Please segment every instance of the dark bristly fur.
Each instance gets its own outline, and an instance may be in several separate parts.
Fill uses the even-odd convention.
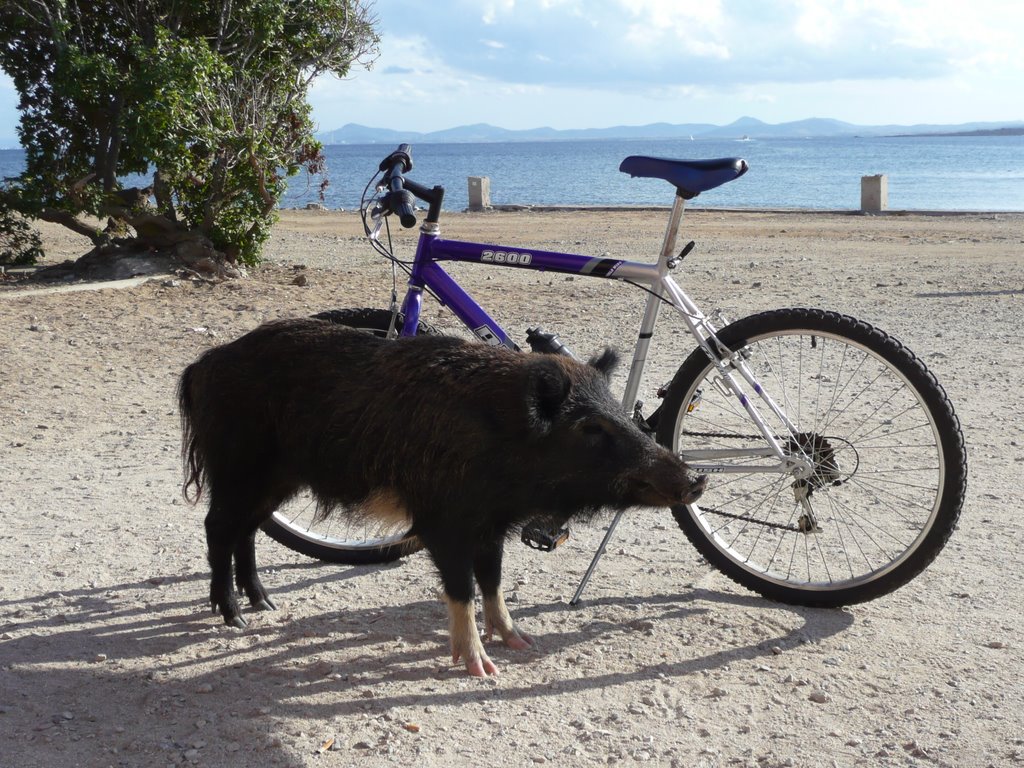
[[[306,486],[313,491],[324,514],[387,514],[386,506],[398,506],[438,567],[452,613],[454,654],[464,656],[472,673],[493,669],[465,619],[475,577],[483,593],[488,620],[514,648],[527,641],[513,628],[499,596],[502,545],[508,531],[539,512],[560,520],[608,507],[679,504],[696,497],[703,485],[692,481],[680,460],[641,433],[611,396],[606,381],[617,358],[607,351],[586,365],[561,356],[523,354],[448,337],[427,336],[390,342],[323,321],[307,319],[269,323],[233,342],[207,351],[182,374],[178,392],[183,428],[184,494],[194,502],[205,491],[210,504],[206,524],[211,569],[211,602],[229,624],[244,625],[231,584],[232,559],[238,586],[256,608],[274,607],[255,572],[254,533],[279,504]]]

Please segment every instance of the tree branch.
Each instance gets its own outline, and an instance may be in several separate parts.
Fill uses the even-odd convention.
[[[39,219],[50,222],[60,224],[77,233],[89,238],[94,245],[100,245],[105,239],[103,232],[96,227],[88,225],[69,212],[52,208],[44,208],[36,215]]]

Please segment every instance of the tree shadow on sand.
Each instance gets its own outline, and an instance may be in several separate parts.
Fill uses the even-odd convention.
[[[400,708],[474,705],[494,697],[498,686],[502,702],[523,702],[660,680],[681,682],[741,662],[770,657],[778,650],[840,634],[854,624],[851,613],[783,606],[755,597],[695,588],[668,595],[631,595],[593,599],[574,609],[559,601],[513,608],[517,620],[545,626],[539,640],[543,651],[513,652],[493,642],[487,650],[505,671],[499,680],[473,684],[461,668],[448,665],[445,608],[440,600],[417,599],[355,606],[359,579],[381,574],[381,568],[324,568],[317,564],[275,566],[285,582],[274,591],[294,608],[276,612],[249,613],[250,628],[232,631],[204,611],[208,574],[198,573],[0,601],[0,668],[10,684],[5,720],[32,745],[33,754],[57,763],[71,754],[88,761],[93,755],[57,736],[72,727],[57,714],[96,700],[123,731],[136,733],[123,749],[142,754],[187,749],[190,724],[210,710],[243,715],[223,740],[265,742],[278,722],[287,718],[329,720]],[[593,648],[597,640],[616,651],[652,651],[658,643],[645,635],[703,626],[712,621],[745,621],[754,610],[764,633],[727,646],[711,632],[703,642],[631,660],[628,667],[602,673],[599,658],[588,672],[551,662]],[[339,595],[329,611],[302,596],[315,587],[334,588]],[[253,756],[221,754],[218,765],[245,765]],[[260,748],[287,752],[287,746],[273,742]]]

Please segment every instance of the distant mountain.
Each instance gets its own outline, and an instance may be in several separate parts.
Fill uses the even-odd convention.
[[[990,123],[968,123],[957,125],[934,125],[930,124],[866,126],[825,118],[813,118],[777,124],[769,124],[752,117],[742,117],[724,127],[704,123],[682,124],[657,123],[640,126],[620,126],[584,129],[555,129],[548,127],[520,130],[507,129],[483,123],[430,132],[420,132],[368,127],[351,123],[332,131],[321,132],[317,137],[326,144],[395,144],[403,142],[442,142],[446,143],[608,139],[647,139],[670,138],[720,139],[808,138],[854,136],[907,136],[935,134],[948,135],[970,134],[977,135],[1017,135],[1024,130],[1024,122]]]
[[[916,136],[1003,136],[1024,136],[1024,125],[1019,126],[1011,126],[995,128],[982,128],[971,130],[963,130],[952,132],[931,132],[920,134],[905,134],[909,137]]]
[[[328,143],[350,143],[355,144],[378,143],[399,143],[410,140],[421,141],[423,134],[376,128],[351,123],[338,130],[318,135],[319,140]]]

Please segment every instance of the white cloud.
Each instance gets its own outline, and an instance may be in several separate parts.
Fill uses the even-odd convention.
[[[826,48],[834,44],[842,28],[840,20],[834,10],[825,4],[809,0],[800,3],[800,10],[793,26],[793,30],[796,37],[800,42],[817,48]]]
[[[482,23],[489,25],[496,24],[499,14],[506,13],[515,8],[515,0],[502,0],[499,2],[490,2],[485,4],[481,18]],[[439,12],[442,9],[438,7]]]
[[[966,61],[980,67],[1021,56],[1015,36],[1024,26],[1024,6],[1001,0],[979,0],[963,5],[944,0],[585,0],[501,0],[479,5],[479,0],[451,0],[426,10],[414,0],[378,0],[377,7],[384,29],[383,46],[413,27],[429,44],[439,63],[499,81],[620,90],[684,83],[711,87],[773,82],[827,82],[840,79],[925,78],[949,74]]]
[[[447,0],[427,5],[420,0],[376,0],[374,10],[380,21],[381,57],[370,73],[357,68],[343,82],[326,76],[315,83],[311,95],[317,121],[327,130],[351,122],[386,127],[432,130],[479,121],[515,128],[550,126],[563,128],[658,122],[728,122],[747,113],[771,122],[823,115],[858,123],[950,122],[1024,119],[1021,85],[1024,81],[1024,4],[1016,0],[681,0]],[[15,135],[17,95],[9,78],[0,72],[0,137]]]
[[[669,2],[662,0],[639,0],[624,5],[623,9],[632,17],[632,22],[624,27],[623,40],[642,51],[649,58],[664,59],[669,52],[681,50],[698,58],[728,59],[730,55],[728,44],[719,31],[722,20],[718,3],[701,4]]]
[[[14,83],[6,74],[0,71],[0,148],[17,145],[15,138],[19,115],[17,106],[19,99]]]
[[[724,17],[720,0],[620,0],[612,5],[618,5],[620,11],[634,17],[631,29],[642,28],[650,35],[657,39],[673,38],[690,46],[716,48],[721,47],[719,36]]]

